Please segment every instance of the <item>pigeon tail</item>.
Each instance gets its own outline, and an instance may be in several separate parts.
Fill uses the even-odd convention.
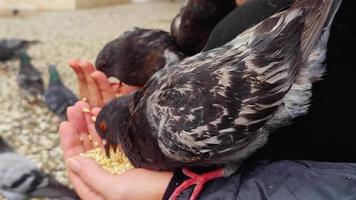
[[[296,9],[294,10],[300,9],[304,10],[307,17],[306,18],[304,31],[301,46],[303,50],[303,54],[302,55],[303,61],[306,61],[312,49],[319,38],[321,34],[326,28],[326,27],[330,25],[337,11],[341,4],[342,0],[317,0],[313,1],[307,0],[299,0],[292,6],[291,10]]]

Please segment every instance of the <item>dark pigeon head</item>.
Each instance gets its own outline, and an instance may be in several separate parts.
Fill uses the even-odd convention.
[[[171,32],[177,43],[186,55],[191,56],[196,54],[202,51],[208,39],[211,32],[220,20],[221,20],[236,8],[236,4],[235,0],[214,0],[216,1],[208,0],[187,0],[186,2],[172,22],[171,27]],[[233,24],[234,26],[237,24]]]
[[[99,113],[96,120],[95,125],[97,132],[102,139],[106,141],[105,150],[108,157],[109,155],[111,146],[115,151],[120,143],[120,135],[122,131],[127,130],[127,126],[129,115],[129,101],[133,95],[126,95],[115,99],[110,102],[103,107]]]
[[[164,155],[159,148],[157,139],[151,134],[152,129],[149,126],[147,121],[138,119],[139,118],[144,119],[145,117],[141,115],[132,114],[130,112],[133,101],[137,98],[136,93],[124,96],[113,100],[104,106],[98,115],[95,124],[97,132],[102,139],[106,141],[105,148],[106,155],[110,157],[110,150],[112,147],[115,151],[119,144],[126,155],[134,166],[140,168],[144,168],[152,170],[171,170],[177,168],[177,163]]]
[[[114,77],[126,84],[133,86],[143,86],[154,73],[162,68],[167,64],[176,62],[185,57],[180,51],[173,38],[170,34],[164,31],[152,29],[148,29],[134,28],[133,30],[125,32],[118,38],[110,42],[101,50],[96,59],[96,68],[101,71],[109,77]]]
[[[31,46],[36,44],[40,44],[42,42],[39,40],[35,40],[27,41],[29,40],[24,40],[20,42],[20,46],[25,49],[29,48]]]

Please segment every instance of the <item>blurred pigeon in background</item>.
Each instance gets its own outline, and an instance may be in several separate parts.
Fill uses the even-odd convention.
[[[17,55],[17,51],[21,50],[25,50],[32,45],[35,44],[39,43],[41,41],[35,40],[31,40],[33,41],[20,39],[14,38],[9,38],[7,39],[1,39],[0,42],[0,62],[3,63],[10,60],[15,58]]]
[[[49,84],[44,96],[45,98],[45,102],[48,108],[53,112],[61,119],[59,120],[65,120],[66,118],[66,109],[73,104],[78,101],[78,99],[75,94],[62,83],[60,76],[57,70],[55,65],[50,65],[48,66],[49,76]]]
[[[15,152],[6,144],[4,140],[0,136],[0,193],[8,200],[27,200],[31,198],[46,198],[64,200],[75,200],[79,199],[76,193],[72,190],[65,186],[61,184],[52,177],[37,168],[34,162],[30,161],[26,157]]]
[[[21,63],[20,64],[20,69],[16,80],[19,87],[20,87],[21,93],[27,100],[32,101],[38,99],[40,95],[44,94],[44,85],[43,80],[41,74],[31,63],[31,59],[29,55],[24,51],[23,50],[18,52],[18,54],[20,58]]]

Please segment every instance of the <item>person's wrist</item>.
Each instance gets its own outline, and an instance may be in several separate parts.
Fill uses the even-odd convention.
[[[168,186],[173,176],[173,172],[158,172],[160,173],[156,175],[159,176],[155,181],[156,182],[153,195],[153,199],[156,200],[162,200],[165,193],[166,189]]]

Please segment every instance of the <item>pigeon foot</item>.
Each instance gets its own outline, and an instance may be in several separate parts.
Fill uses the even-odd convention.
[[[189,177],[191,178],[185,181],[181,184],[181,185],[177,187],[169,199],[170,200],[176,200],[181,193],[186,189],[193,185],[196,185],[190,198],[190,200],[195,200],[197,199],[205,184],[211,180],[225,176],[224,175],[224,170],[221,168],[216,170],[201,174],[197,174],[193,172],[186,168],[183,168],[183,173]]]

